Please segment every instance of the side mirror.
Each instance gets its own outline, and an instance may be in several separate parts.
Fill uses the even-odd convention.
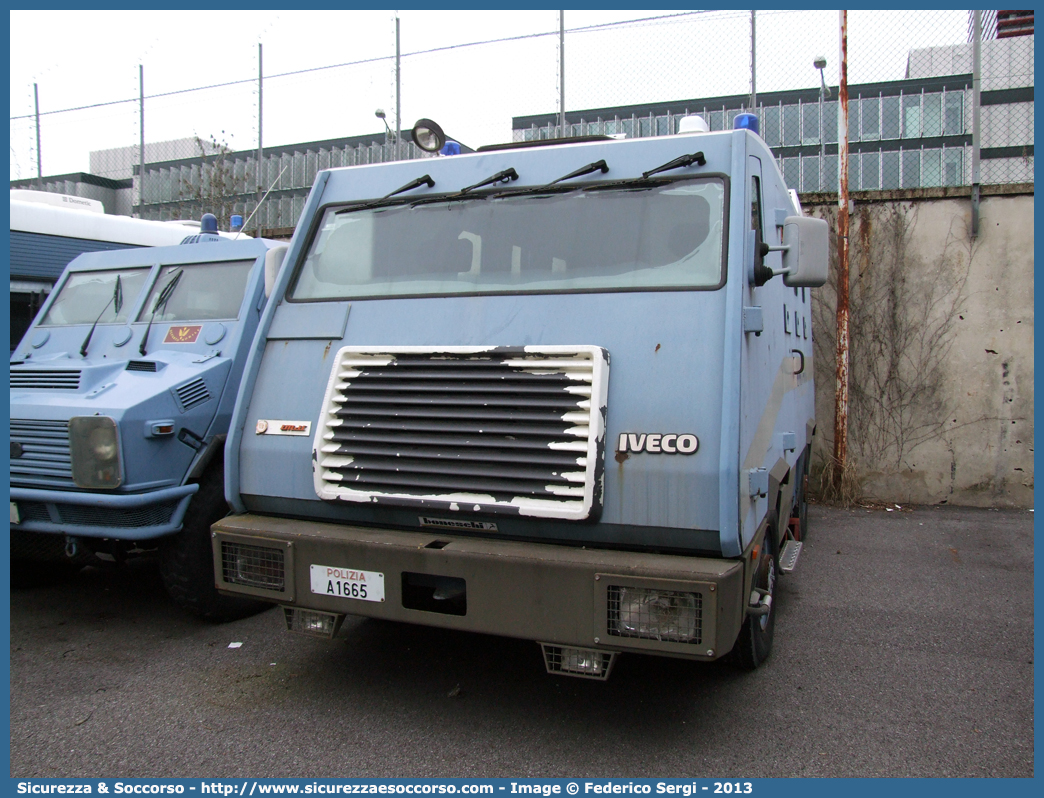
[[[782,271],[784,284],[789,287],[821,287],[828,279],[829,226],[825,220],[806,216],[785,217],[783,241],[783,267]]]
[[[283,245],[271,249],[266,252],[264,268],[265,292],[266,298],[270,297],[275,284],[278,273],[287,252],[289,246]]]

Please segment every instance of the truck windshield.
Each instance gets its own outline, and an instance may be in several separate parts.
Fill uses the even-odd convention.
[[[105,310],[98,323],[126,323],[128,311],[132,310],[149,274],[149,268],[71,273],[52,303],[40,326],[90,325],[94,323]],[[113,299],[117,276],[120,278],[123,301],[119,312],[114,308]]]
[[[154,318],[155,322],[223,320],[237,319],[249,273],[254,260],[172,265],[163,267],[137,320],[148,321],[151,317],[156,298],[178,270],[182,270],[183,274],[164,306],[160,307]]]
[[[657,289],[718,289],[724,282],[723,238],[725,189],[722,179],[677,180],[660,186],[590,188],[562,193],[507,195],[352,211],[344,206],[327,208],[289,293],[292,300],[305,300],[392,296]]]

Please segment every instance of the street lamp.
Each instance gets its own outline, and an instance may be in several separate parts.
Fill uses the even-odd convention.
[[[821,55],[815,58],[814,63],[814,67],[820,72],[821,83],[819,95],[820,159],[820,188],[823,189],[823,178],[825,170],[825,148],[824,125],[824,96],[829,96],[829,90],[826,86],[823,71],[827,64],[827,59]]]
[[[378,107],[375,112],[376,117],[382,120],[386,129],[386,145],[390,143],[392,138],[392,132],[386,118],[386,114],[384,110]]]

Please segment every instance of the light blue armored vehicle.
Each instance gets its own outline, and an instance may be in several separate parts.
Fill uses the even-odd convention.
[[[265,262],[274,270],[284,249],[264,240],[218,238],[214,217],[207,215],[201,232],[180,245],[87,253],[73,259],[10,359],[10,487],[12,582],[24,584],[60,576],[97,559],[116,560],[158,548],[165,586],[178,604],[209,619],[231,618],[264,605],[218,594],[213,585],[209,525],[227,512],[223,491],[223,447],[244,361],[265,303]]]
[[[710,133],[699,118],[686,119],[680,135],[632,140],[593,137],[500,145],[453,157],[329,170],[319,173],[254,340],[226,446],[226,494],[235,512],[213,525],[215,578],[223,593],[279,602],[291,631],[333,636],[347,614],[530,639],[541,644],[549,672],[606,679],[616,656],[626,651],[712,661],[729,653],[742,666],[755,667],[768,656],[773,638],[776,576],[793,569],[805,530],[805,482],[814,423],[810,289],[827,278],[827,225],[802,213],[749,115],[738,118],[739,129]],[[419,146],[435,151],[445,143],[438,127],[424,119],[413,132]]]

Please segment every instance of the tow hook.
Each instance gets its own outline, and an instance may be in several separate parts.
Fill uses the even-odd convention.
[[[76,557],[79,552],[79,542],[76,537],[66,536],[64,552],[67,558],[72,559]]]
[[[772,596],[762,589],[754,588],[751,593],[747,610],[748,614],[758,616],[763,616],[768,614],[771,610]]]

